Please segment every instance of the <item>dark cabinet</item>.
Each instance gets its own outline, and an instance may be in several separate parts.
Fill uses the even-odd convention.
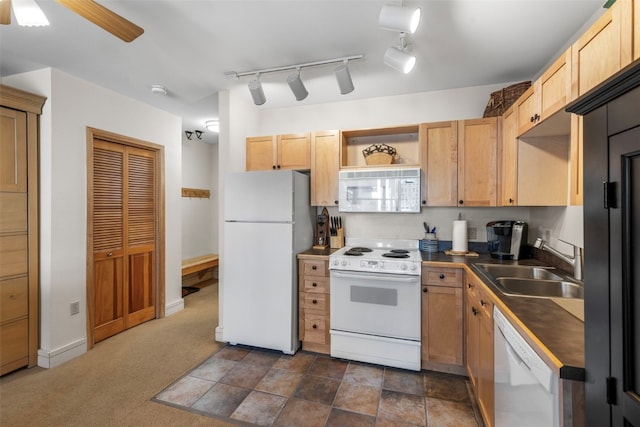
[[[570,106],[569,111],[584,115],[584,206],[585,250],[585,350],[586,374],[585,395],[586,417],[590,425],[640,426],[640,63],[626,69]]]

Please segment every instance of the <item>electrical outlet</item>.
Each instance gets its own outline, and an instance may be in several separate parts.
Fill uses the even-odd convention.
[[[71,315],[75,315],[79,314],[79,301],[75,301],[70,304],[70,313]]]
[[[468,236],[468,240],[476,240],[477,238],[477,228],[475,227],[468,227],[467,232]]]

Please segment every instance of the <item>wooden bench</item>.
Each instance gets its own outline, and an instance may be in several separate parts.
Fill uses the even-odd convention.
[[[217,267],[219,263],[219,258],[217,254],[208,254],[201,256],[184,260],[182,262],[182,277],[195,273],[202,272],[211,268]]]

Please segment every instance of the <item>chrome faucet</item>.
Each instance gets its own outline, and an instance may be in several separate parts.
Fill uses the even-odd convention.
[[[537,238],[534,244],[534,247],[551,253],[569,264],[573,267],[573,276],[575,280],[582,281],[583,279],[583,270],[581,248],[568,242],[560,240],[572,246],[573,246],[574,252],[573,256],[570,256],[563,253],[550,246],[544,241],[540,238]]]

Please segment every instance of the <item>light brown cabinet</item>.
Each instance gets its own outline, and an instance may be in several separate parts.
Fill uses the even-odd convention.
[[[633,43],[634,34],[633,29],[633,0],[617,0],[572,46],[572,91],[575,97],[581,96],[632,62],[634,50]]]
[[[425,123],[420,125],[421,164],[423,173],[422,192],[422,205],[433,206],[456,206],[458,199],[458,172],[457,167],[458,145],[458,124],[456,120],[447,122]]]
[[[536,85],[534,82],[515,102],[518,126],[517,129],[517,134],[522,135],[540,121],[539,106],[539,99],[536,95]]]
[[[46,98],[0,84],[0,181],[0,375],[27,366],[35,366],[37,362],[39,310],[38,236],[38,154],[39,144],[38,121]]]
[[[458,206],[497,206],[497,159],[499,132],[502,118],[489,118],[465,120],[458,123]]]
[[[583,205],[583,117],[572,113],[571,118],[570,160],[569,195],[571,205]]]
[[[320,353],[330,354],[330,288],[328,264],[328,259],[300,259],[298,267],[299,271],[299,336],[303,349]]]
[[[486,426],[493,426],[494,420],[494,361],[493,338],[493,303],[480,281],[473,275],[467,273],[465,292],[466,330],[465,338],[466,344],[466,365],[478,405]]]
[[[315,132],[311,133],[311,157],[310,180],[311,206],[334,206],[338,205],[338,182],[339,160],[340,147],[339,130]]]
[[[422,367],[426,369],[445,370],[449,367],[464,367],[463,343],[464,339],[463,325],[463,293],[462,289],[464,273],[462,269],[437,267],[422,267],[422,306],[421,325],[422,329],[421,350]]]
[[[310,170],[311,154],[310,133],[296,133],[271,136],[250,137],[246,138],[246,171],[287,169],[294,170]]]
[[[517,167],[518,155],[517,120],[516,107],[512,106],[503,113],[502,136],[499,145],[499,161],[498,198],[498,206],[515,206],[518,204],[517,199],[518,171]]]
[[[500,123],[502,118],[489,118],[433,123],[420,124],[421,158],[421,165],[426,182],[424,186],[423,205],[432,206],[497,206],[497,157]]]
[[[419,125],[406,125],[402,126],[368,129],[346,130],[341,131],[340,158],[340,169],[353,168],[397,166],[415,166],[420,164]],[[392,164],[376,165],[368,165],[363,154],[363,150],[374,144],[386,144],[396,150],[396,155]]]

